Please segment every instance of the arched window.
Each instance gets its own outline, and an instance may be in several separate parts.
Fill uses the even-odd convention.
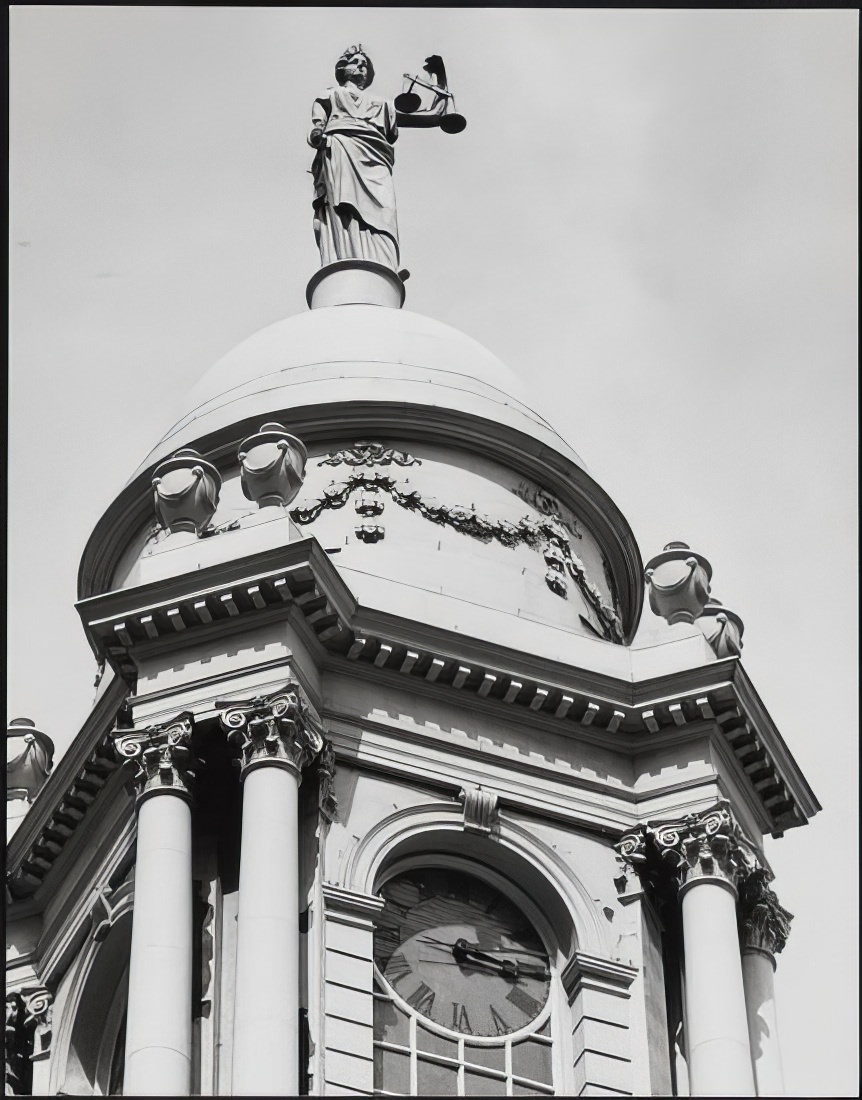
[[[379,877],[376,891],[384,902],[374,939],[374,1086],[377,1094],[498,1095],[548,1096],[554,1093],[556,1046],[564,998],[559,979],[564,959],[553,930],[541,910],[513,879],[479,861],[442,852],[404,857],[389,865]]]
[[[57,1039],[57,1059],[52,1071],[52,1090],[59,1094],[76,1095],[121,1095],[124,1059],[125,1027],[132,917],[130,896],[119,912],[115,911],[109,926],[101,930],[101,941],[91,940],[70,977],[62,1013],[63,1018]]]

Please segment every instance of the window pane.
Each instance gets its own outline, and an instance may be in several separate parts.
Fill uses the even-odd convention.
[[[455,1059],[458,1059],[458,1045],[457,1040],[448,1039],[419,1026],[417,1030],[418,1048],[423,1051],[438,1054]]]
[[[374,1046],[374,1076],[375,1088],[393,1092],[410,1093],[410,1058],[409,1054],[390,1051]]]
[[[503,1071],[505,1070],[505,1046],[490,1047],[486,1046],[472,1046],[465,1044],[464,1056],[465,1062]]]
[[[551,1054],[551,1045],[528,1040],[512,1045],[513,1074],[548,1084],[552,1083]]]
[[[389,1042],[398,1045],[409,1046],[409,1018],[391,1002],[375,998],[374,1005],[374,1040]]]
[[[457,1095],[457,1080],[458,1072],[457,1067],[440,1065],[421,1058],[418,1059],[418,1095]]]
[[[506,1082],[504,1078],[494,1078],[465,1070],[465,1094],[475,1096],[506,1096]]]

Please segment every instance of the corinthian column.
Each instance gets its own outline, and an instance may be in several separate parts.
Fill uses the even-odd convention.
[[[765,868],[757,867],[740,884],[740,931],[742,947],[742,967],[752,1060],[758,1096],[784,1096],[784,1082],[778,1039],[774,987],[775,955],[784,948],[793,916],[779,904],[776,895],[769,885],[771,875]]]
[[[679,823],[662,825],[653,834],[661,854],[676,866],[682,910],[685,969],[685,1033],[691,1095],[753,1096],[754,1086],[737,925],[736,884],[741,859],[737,828],[724,802],[706,814],[689,816]]]
[[[192,907],[190,779],[190,754],[191,716],[183,713],[171,722],[116,738],[118,754],[139,763],[133,782],[137,793],[137,842],[124,1077],[124,1095],[189,1095],[191,1083]]]
[[[243,796],[233,1049],[232,1091],[234,1095],[293,1095],[299,1091],[299,953],[298,838],[297,833],[298,789],[303,767],[318,754],[324,741],[310,726],[297,687],[291,684],[275,694],[246,701],[217,702],[223,727],[241,743]]]

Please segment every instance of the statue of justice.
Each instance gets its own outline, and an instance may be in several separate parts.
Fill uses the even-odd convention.
[[[397,273],[401,261],[393,180],[394,147],[399,127],[438,127],[448,134],[463,131],[467,122],[456,112],[441,56],[427,57],[424,67],[428,81],[405,73],[403,93],[388,101],[367,91],[374,78],[374,66],[360,44],[344,51],[335,66],[336,84],[314,100],[308,143],[316,150],[312,170],[314,185],[314,229],[322,266],[346,259],[358,259],[381,263]],[[416,86],[431,93],[431,103],[424,107]]]

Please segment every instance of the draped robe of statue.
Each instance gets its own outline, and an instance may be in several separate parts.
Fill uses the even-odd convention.
[[[397,271],[399,263],[398,231],[392,173],[394,162],[393,146],[398,134],[395,106],[392,102],[377,98],[351,84],[340,87],[332,87],[315,100],[312,110],[312,129],[324,130],[327,139],[317,150],[312,169],[314,180],[314,229],[323,265],[344,259],[363,259],[379,262]]]

